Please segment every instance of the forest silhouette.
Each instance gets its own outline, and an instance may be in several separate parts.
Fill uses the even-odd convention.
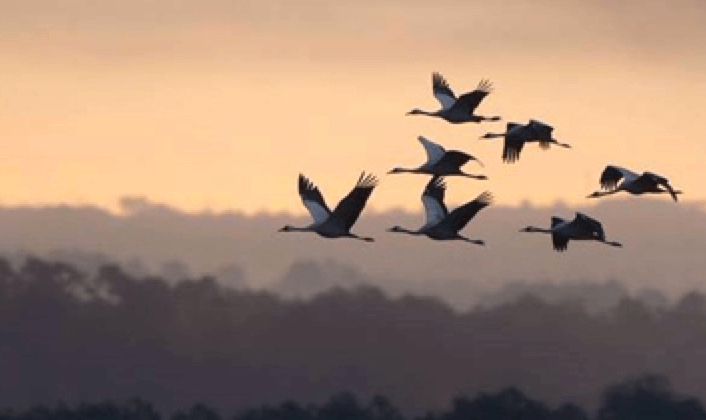
[[[700,401],[692,397],[682,397],[675,394],[664,376],[647,375],[610,386],[603,393],[601,406],[594,417],[576,404],[568,403],[553,409],[541,402],[528,397],[516,388],[510,387],[493,394],[480,393],[473,398],[463,396],[452,398],[451,407],[417,416],[406,416],[385,396],[375,395],[365,404],[351,393],[343,392],[334,395],[324,403],[303,405],[291,400],[275,405],[267,405],[241,410],[235,415],[221,416],[217,410],[202,403],[195,403],[189,409],[176,411],[173,415],[163,415],[149,402],[139,398],[133,398],[123,403],[116,403],[110,400],[100,403],[81,403],[71,407],[62,401],[53,407],[38,405],[25,410],[0,409],[0,420],[159,420],[168,418],[172,420],[388,420],[464,420],[468,419],[481,420],[513,419],[522,420],[600,420],[623,419],[658,420],[666,419],[679,420],[706,420],[706,411]]]
[[[384,394],[406,414],[440,409],[454,396],[496,391],[512,386],[551,405],[573,402],[591,410],[597,407],[604,386],[653,372],[669,377],[676,391],[706,397],[706,367],[701,363],[706,341],[706,298],[698,292],[687,293],[671,307],[652,309],[640,300],[625,298],[609,311],[591,314],[575,303],[551,304],[529,295],[499,306],[456,312],[438,299],[408,295],[392,299],[376,288],[364,285],[350,290],[333,289],[307,300],[284,299],[273,293],[229,289],[210,276],[171,283],[159,277],[133,278],[116,265],[101,266],[95,275],[86,275],[69,264],[30,258],[17,268],[0,258],[0,406],[21,409],[58,400],[75,405],[83,401],[124,400],[138,396],[169,412],[200,402],[223,412],[288,400],[300,403],[319,403],[335,393],[348,391],[362,399]]]

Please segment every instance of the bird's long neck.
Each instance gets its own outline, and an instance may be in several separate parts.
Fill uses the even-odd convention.
[[[477,116],[478,120],[481,121],[500,121],[502,117],[498,116],[492,116],[488,117],[484,116]]]
[[[427,111],[420,109],[413,109],[413,110],[407,113],[407,115],[419,115],[436,116],[438,115],[438,111],[433,112]]]
[[[553,233],[551,229],[541,228],[532,226],[528,226],[530,227],[525,228],[524,232],[539,233],[545,233],[549,234]]]
[[[614,194],[618,192],[622,189],[622,184],[616,188],[612,190],[604,191],[596,191],[589,196],[589,198],[595,198],[609,195]]]
[[[312,231],[312,227],[311,226],[299,227],[289,225],[279,231],[282,232],[307,232]]]
[[[489,132],[480,138],[482,139],[486,139],[501,138],[506,136],[506,133],[491,133]]]
[[[422,171],[418,168],[405,168],[397,167],[392,169],[389,173],[390,174],[405,173],[422,173]]]
[[[405,228],[397,226],[391,230],[389,232],[404,233],[412,235],[419,235],[422,233],[418,230],[412,230]]]
[[[370,237],[359,236],[354,234],[349,234],[348,236],[355,239],[361,240],[367,242],[374,242],[374,238]]]

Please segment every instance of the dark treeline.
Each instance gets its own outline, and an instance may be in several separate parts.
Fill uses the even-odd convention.
[[[408,415],[442,408],[453,396],[493,392],[512,386],[553,406],[572,401],[592,411],[599,405],[600,390],[609,384],[650,372],[669,376],[677,392],[706,397],[706,365],[702,362],[706,345],[706,299],[699,293],[689,293],[670,307],[653,309],[638,300],[624,299],[612,311],[590,315],[580,305],[547,303],[527,295],[509,304],[458,313],[437,299],[408,296],[392,299],[376,288],[334,289],[307,301],[285,300],[271,293],[227,289],[210,277],[172,282],[156,277],[134,278],[115,265],[103,266],[89,277],[68,264],[31,258],[17,269],[0,259],[0,406],[21,409],[57,400],[76,405],[82,401],[126,400],[138,394],[162,411],[171,412],[199,401],[222,412],[235,412],[243,408],[289,400],[301,403],[319,403],[332,394],[347,390],[362,399],[384,394]]]
[[[653,308],[666,307],[674,302],[663,290],[652,288],[637,288],[630,290],[624,282],[612,279],[601,282],[594,280],[563,281],[559,282],[546,280],[534,281],[505,281],[489,287],[470,285],[468,279],[449,279],[429,281],[414,285],[387,280],[370,275],[350,264],[344,264],[331,259],[319,260],[306,258],[293,262],[282,276],[260,287],[248,283],[245,268],[234,264],[227,265],[206,274],[218,278],[218,283],[233,289],[251,289],[268,290],[285,299],[309,299],[316,295],[333,288],[351,289],[368,284],[374,284],[389,296],[408,294],[437,297],[457,311],[465,311],[476,306],[487,308],[513,302],[528,294],[550,303],[570,303],[581,304],[590,314],[613,309],[623,298],[632,297]],[[168,260],[153,270],[138,259],[122,263],[105,254],[72,250],[58,250],[41,255],[42,259],[67,263],[92,276],[104,265],[120,265],[122,271],[134,278],[159,277],[171,283],[195,277],[194,271],[185,262],[175,259]],[[21,266],[28,256],[37,257],[24,251],[3,255],[15,266]]]
[[[195,403],[189,410],[178,411],[170,416],[162,416],[149,402],[136,398],[122,404],[108,402],[93,404],[82,403],[72,408],[61,402],[53,408],[37,406],[22,411],[0,410],[0,420],[160,420],[164,418],[174,420],[404,420],[496,420],[500,419],[535,420],[613,420],[617,419],[624,420],[701,420],[706,419],[706,411],[701,403],[694,398],[683,398],[675,395],[664,377],[652,374],[609,387],[604,392],[601,406],[595,415],[591,416],[582,408],[570,402],[554,409],[539,401],[529,398],[515,388],[507,388],[495,394],[481,393],[474,398],[454,397],[450,408],[436,412],[431,411],[416,417],[405,416],[388,398],[379,395],[373,396],[367,404],[361,403],[355,395],[345,392],[337,394],[321,405],[311,404],[305,406],[291,400],[277,405],[242,410],[237,414],[223,417],[217,410],[202,403]]]

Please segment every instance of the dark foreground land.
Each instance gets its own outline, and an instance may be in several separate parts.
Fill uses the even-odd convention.
[[[3,418],[100,418],[89,410],[106,410],[105,418],[151,418],[157,411],[171,415],[200,401],[193,418],[208,418],[208,406],[230,418],[333,418],[327,410],[350,409],[354,412],[334,418],[381,418],[386,409],[413,419],[431,411],[429,419],[482,418],[581,418],[579,406],[605,420],[649,417],[606,417],[615,410],[663,407],[701,418],[703,409],[696,399],[684,399],[674,395],[693,395],[701,401],[706,395],[706,300],[700,293],[690,292],[669,308],[651,309],[639,300],[625,299],[607,313],[587,313],[580,304],[549,304],[530,296],[494,307],[457,312],[439,300],[409,296],[392,299],[375,287],[328,291],[306,301],[284,299],[271,293],[227,289],[210,277],[171,282],[158,277],[134,278],[115,265],[101,267],[95,275],[85,275],[69,264],[31,258],[16,268],[0,258],[0,406],[13,410]],[[505,404],[517,413],[535,409],[536,416],[482,417],[474,411]],[[669,378],[675,392],[659,376],[618,387],[618,398],[606,398],[605,387],[654,372]],[[128,401],[136,395],[144,399],[127,403],[85,405],[81,402]],[[243,412],[245,408],[264,405],[274,408]],[[30,409],[44,403],[50,408]],[[521,391],[502,391],[509,386]]]
[[[529,398],[515,388],[508,388],[496,394],[480,394],[474,398],[456,397],[449,408],[419,416],[406,416],[384,396],[376,396],[366,403],[362,403],[351,393],[337,394],[321,405],[303,405],[290,401],[275,405],[243,410],[235,415],[227,416],[202,403],[196,403],[189,409],[166,416],[161,415],[149,402],[139,399],[133,399],[121,404],[110,402],[92,404],[82,403],[72,407],[60,403],[53,407],[39,406],[20,411],[5,410],[0,412],[0,420],[158,420],[162,419],[181,420],[391,420],[495,420],[502,419],[533,420],[610,420],[618,419],[625,420],[689,420],[706,419],[706,411],[700,402],[694,398],[679,398],[672,393],[665,378],[658,376],[647,376],[609,387],[604,393],[602,404],[595,415],[589,416],[585,410],[575,404],[565,404],[555,409],[550,408],[542,402]]]

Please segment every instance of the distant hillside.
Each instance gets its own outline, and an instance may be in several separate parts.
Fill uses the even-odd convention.
[[[441,296],[459,308],[478,304],[478,296],[498,292],[507,282],[578,283],[587,280],[602,282],[617,279],[631,290],[652,289],[662,290],[672,297],[691,289],[701,289],[706,271],[706,216],[700,203],[676,203],[660,199],[626,197],[601,201],[594,207],[571,209],[558,205],[552,208],[492,206],[480,213],[464,231],[470,236],[485,239],[487,246],[481,247],[463,243],[442,243],[384,232],[391,225],[419,226],[422,215],[393,211],[382,213],[363,213],[355,230],[376,237],[376,243],[324,239],[314,235],[276,232],[285,223],[307,223],[306,218],[282,214],[247,216],[236,213],[187,213],[139,198],[122,199],[123,213],[116,215],[94,207],[0,208],[0,251],[11,258],[27,253],[61,259],[94,269],[100,262],[118,261],[131,273],[157,273],[173,280],[203,273],[214,273],[236,285],[277,288],[284,293],[310,293],[327,289],[333,277],[341,284],[371,281],[392,293],[413,292]],[[567,253],[554,253],[547,235],[519,233],[519,229],[527,225],[548,225],[551,214],[570,218],[577,209],[601,219],[608,237],[624,243],[622,250],[591,243],[571,243]],[[297,270],[307,270],[307,265],[328,271],[326,276],[309,276],[307,286],[296,282]]]

